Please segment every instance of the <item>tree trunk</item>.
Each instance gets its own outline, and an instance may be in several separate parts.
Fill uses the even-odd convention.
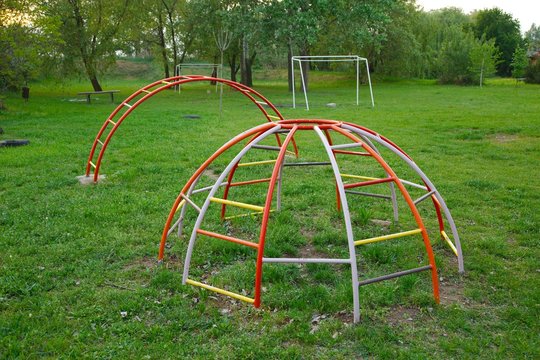
[[[158,27],[159,45],[161,50],[162,60],[165,77],[166,78],[170,77],[169,65],[167,55],[164,30],[162,18],[161,14],[159,14],[158,19]]]
[[[303,75],[303,83],[305,87],[301,90],[305,93],[308,89],[308,81],[309,63],[304,61],[305,62],[301,62],[302,71]],[[309,47],[306,45],[301,48],[300,55],[303,56],[309,56]]]
[[[288,88],[289,92],[293,92],[293,78],[292,59],[293,54],[292,49],[292,45],[290,41],[289,40],[288,47],[288,52],[287,57],[288,55],[287,64],[288,84]]]
[[[237,77],[236,76],[239,70],[240,66],[236,64],[237,53],[235,52],[228,56],[228,61],[230,69],[231,77],[231,81],[237,81]]]

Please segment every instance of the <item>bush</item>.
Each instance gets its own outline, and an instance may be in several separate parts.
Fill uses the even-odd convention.
[[[540,84],[540,62],[538,61],[537,60],[536,64],[532,64],[527,67],[525,74],[525,82],[530,83],[536,84]]]

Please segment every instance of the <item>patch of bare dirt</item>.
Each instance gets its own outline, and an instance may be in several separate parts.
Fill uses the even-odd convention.
[[[157,257],[145,256],[146,257],[137,258],[132,262],[128,264],[124,267],[124,270],[141,269],[152,269],[156,267],[158,263]]]
[[[316,250],[314,246],[310,244],[306,244],[306,245],[300,248],[299,249],[299,256],[302,258],[324,258],[328,256],[324,253],[317,250]]]
[[[461,304],[464,305],[469,304],[470,301],[464,296],[463,292],[463,288],[462,284],[442,280],[444,281],[440,281],[440,301],[441,305]]]
[[[399,305],[391,308],[386,315],[387,322],[394,326],[399,325],[404,323],[413,322],[419,317],[421,312],[420,309],[412,307],[407,307]]]
[[[383,228],[389,228],[392,224],[392,222],[387,220],[374,219],[370,219],[370,222],[374,224],[375,225],[379,226]]]
[[[211,179],[215,181],[217,181],[219,177],[219,174],[218,174],[213,170],[209,168],[208,168],[204,170],[203,175],[204,175]]]
[[[499,134],[494,134],[494,135],[490,137],[494,142],[499,143],[507,143],[515,141],[519,138],[519,136],[514,134],[510,134],[498,133]]]

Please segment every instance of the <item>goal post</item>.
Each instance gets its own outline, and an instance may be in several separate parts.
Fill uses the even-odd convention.
[[[295,79],[295,63],[297,63],[299,68],[302,85],[302,89],[304,93],[306,108],[306,110],[309,110],[309,105],[302,66],[302,62],[354,62],[356,69],[356,105],[359,105],[359,95],[360,73],[360,63],[364,63],[365,65],[370,93],[372,107],[374,107],[374,100],[369,69],[368,59],[355,55],[320,55],[318,56],[292,56],[291,60],[293,92],[293,108],[296,108]]]

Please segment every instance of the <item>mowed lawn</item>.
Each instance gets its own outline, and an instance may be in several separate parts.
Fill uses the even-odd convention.
[[[433,181],[449,206],[461,236],[466,272],[460,276],[454,255],[439,238],[432,206],[427,201],[419,206],[429,228],[439,270],[442,304],[434,304],[429,273],[424,272],[360,288],[361,322],[353,324],[350,270],[344,265],[266,264],[264,270],[261,309],[198,288],[181,285],[181,275],[188,236],[170,238],[162,266],[155,262],[163,225],[176,196],[197,167],[221,145],[237,134],[264,121],[260,112],[245,97],[225,88],[222,114],[214,88],[204,84],[185,86],[180,94],[168,90],[148,101],[129,116],[111,141],[101,169],[107,180],[94,186],[81,186],[75,177],[83,174],[91,144],[100,127],[114,107],[108,97],[96,98],[90,106],[74,94],[89,89],[85,83],[58,86],[33,85],[28,104],[13,93],[4,100],[8,110],[0,111],[1,139],[29,139],[30,146],[0,149],[0,358],[328,358],[501,358],[540,358],[540,214],[540,87],[500,80],[478,87],[440,86],[428,81],[374,82],[376,108],[371,109],[365,85],[361,89],[361,106],[355,106],[354,83],[325,74],[312,76],[311,111],[280,107],[287,118],[320,118],[350,121],[375,130],[401,146]],[[271,213],[267,256],[348,256],[342,215],[336,211],[334,182],[329,168],[301,167],[285,170],[282,212]],[[197,244],[191,273],[197,279],[252,296],[254,272],[253,249],[202,237]],[[358,264],[363,279],[426,264],[421,238],[416,236],[359,247]],[[403,205],[400,224],[391,224],[392,212],[389,203],[374,198],[350,197],[354,226],[362,237],[407,230],[414,226]],[[209,215],[209,228],[256,240],[258,217],[240,217],[221,224],[213,211]],[[255,87],[276,104],[288,105],[292,102],[284,81],[256,80]],[[298,138],[301,161],[326,161],[318,139],[304,132]],[[231,194],[233,200],[263,204],[267,184],[260,184]],[[343,167],[367,176],[382,176],[367,159],[342,159]],[[140,80],[119,81],[105,81],[106,89],[121,89],[117,102],[148,82]],[[227,157],[214,164],[205,185],[226,166]],[[244,176],[261,176],[271,168],[257,168]],[[408,173],[402,163],[394,162],[398,175]],[[193,226],[195,215],[190,212],[186,227]],[[324,106],[331,101],[338,105],[334,108]],[[196,120],[183,115],[200,115]]]

